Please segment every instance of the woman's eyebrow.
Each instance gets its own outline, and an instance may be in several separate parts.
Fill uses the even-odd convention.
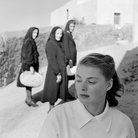
[[[75,76],[80,78],[82,77],[77,74],[77,75]]]
[[[91,76],[85,79],[91,80],[89,79],[98,79],[98,78]],[[76,77],[81,78],[83,78],[81,76],[77,74]]]
[[[86,79],[97,79],[99,78],[93,77],[89,77]]]

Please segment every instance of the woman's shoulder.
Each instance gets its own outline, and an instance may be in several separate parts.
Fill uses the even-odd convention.
[[[28,37],[28,38],[25,39],[25,41],[34,41],[32,39]]]
[[[65,30],[63,33],[64,35],[68,35],[69,33],[68,34]]]
[[[29,43],[33,44],[34,42],[31,38],[27,38],[24,40],[25,44],[29,44]]]
[[[113,112],[115,118],[119,118],[117,119],[120,120],[120,121],[125,123],[126,124],[132,124],[132,122],[129,116],[118,109],[116,108],[112,108]]]
[[[56,41],[55,41],[51,39],[47,41],[47,45],[54,44],[56,44]]]
[[[58,116],[59,115],[60,116],[62,114],[66,114],[67,112],[68,115],[74,112],[76,103],[78,101],[75,100],[73,101],[71,101],[63,104],[57,105],[57,106],[53,108],[51,112],[52,112]]]
[[[69,37],[71,35],[67,32],[62,33],[65,35],[63,36]]]
[[[125,136],[127,134],[131,135],[130,134],[132,135],[128,137],[133,137],[134,138],[135,136],[134,137],[135,133],[134,126],[132,121],[129,116],[124,113],[123,112],[119,110],[114,108],[113,111],[113,123],[116,130],[117,131],[119,132],[117,133],[122,133],[123,134],[124,132]]]
[[[69,38],[70,36],[70,34],[69,33],[64,31],[63,36],[63,38]]]
[[[46,45],[46,47],[56,47],[58,43],[57,42],[53,40],[49,40]]]

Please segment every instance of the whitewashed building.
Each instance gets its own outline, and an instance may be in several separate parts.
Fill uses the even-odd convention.
[[[127,24],[132,24],[133,20],[133,0],[70,0],[70,1],[61,7],[55,10],[51,13],[51,26],[60,25],[64,25],[69,19],[76,18],[80,21],[83,20],[87,24],[93,24],[91,23],[98,24],[108,24],[117,25],[121,26]]]

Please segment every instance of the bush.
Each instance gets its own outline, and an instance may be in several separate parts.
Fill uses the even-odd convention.
[[[77,26],[78,25],[85,25],[85,21],[83,17],[80,21],[78,18],[74,17],[71,19],[74,20]]]
[[[131,24],[127,24],[123,26],[120,30],[120,36],[122,40],[125,40],[132,41],[132,25]]]
[[[110,25],[95,25],[83,26],[83,28],[80,24],[76,29],[74,33],[75,41],[77,45],[77,49],[80,51],[84,50],[93,49],[100,47],[106,46],[108,45],[112,45],[116,42],[117,38],[117,32],[118,34],[117,30],[114,26]]]

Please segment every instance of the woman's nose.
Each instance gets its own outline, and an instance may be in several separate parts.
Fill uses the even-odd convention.
[[[88,83],[84,82],[82,84],[82,91],[87,91],[87,84]]]

